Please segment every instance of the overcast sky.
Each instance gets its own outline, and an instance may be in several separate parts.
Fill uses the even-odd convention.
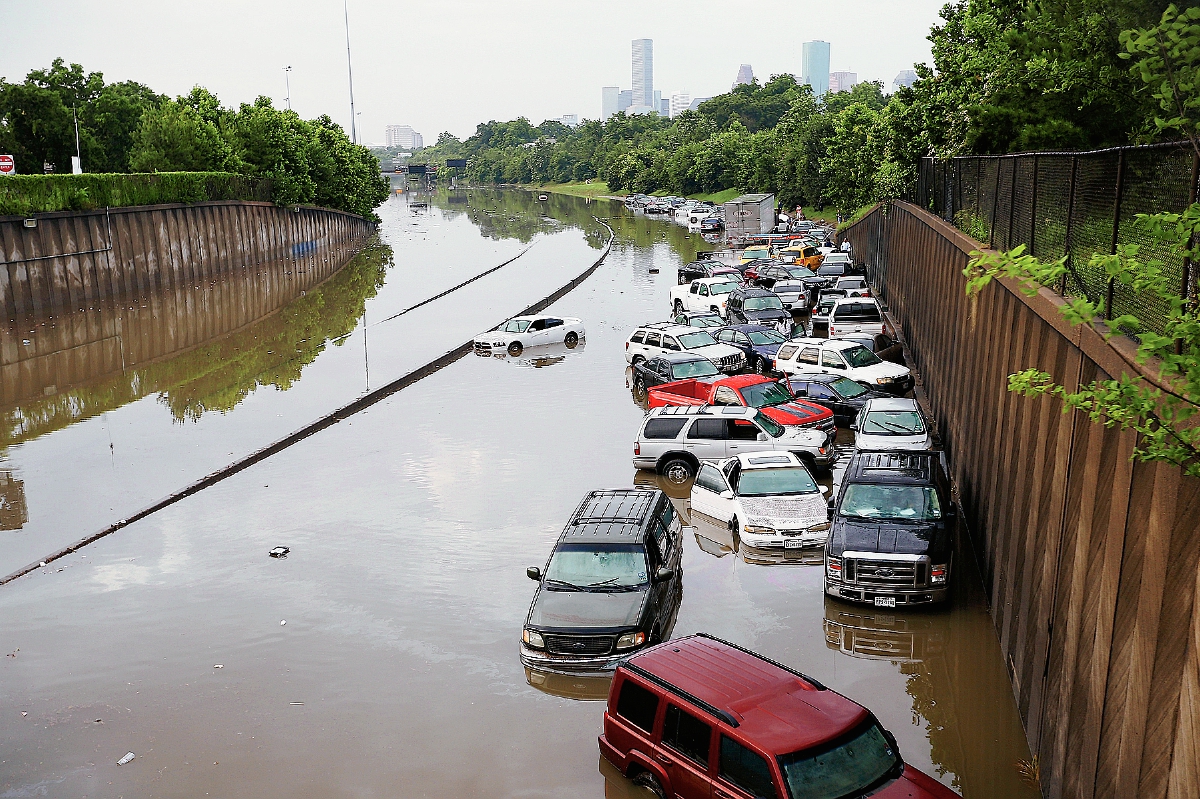
[[[654,39],[654,88],[706,97],[729,90],[741,63],[749,63],[761,81],[773,74],[801,72],[801,42],[820,38],[831,43],[831,69],[856,71],[862,80],[882,80],[887,90],[898,71],[929,60],[928,32],[945,0],[784,0],[611,0],[588,4],[573,0],[427,0],[423,2],[348,0],[355,92],[361,142],[382,142],[385,124],[411,124],[432,144],[441,130],[465,137],[482,121],[527,117],[535,123],[573,113],[585,118],[599,117],[602,85],[631,86],[631,40]],[[176,4],[165,0],[121,0],[105,3],[58,0],[0,0],[0,76],[18,82],[33,68],[46,67],[57,56],[103,73],[107,82],[135,79],[162,93],[179,96],[198,83],[216,93],[227,106],[268,95],[282,108],[285,98],[284,65],[291,65],[291,105],[307,119],[324,113],[350,128],[343,0],[208,0]]]

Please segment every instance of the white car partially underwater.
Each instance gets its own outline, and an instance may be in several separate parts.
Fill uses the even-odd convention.
[[[585,336],[585,329],[580,319],[567,317],[535,316],[517,316],[491,330],[476,336],[473,342],[475,353],[505,352],[516,357],[527,347],[560,343],[573,350]]]

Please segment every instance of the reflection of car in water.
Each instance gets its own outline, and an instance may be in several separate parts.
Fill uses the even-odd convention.
[[[547,694],[564,698],[589,701],[606,700],[611,684],[611,675],[598,676],[594,675],[558,673],[526,667],[525,671],[528,684]]]
[[[846,606],[827,597],[825,604],[825,618],[823,623],[827,647],[853,657],[898,662],[921,662],[932,656],[941,654],[944,647],[944,638],[940,623],[941,615],[926,614],[905,616]]]
[[[581,352],[585,349],[585,341],[579,341],[573,349],[564,343],[540,345],[523,348],[518,356],[509,356],[506,349],[499,349],[492,351],[476,348],[474,352],[477,356],[505,361],[519,367],[530,368],[542,368],[563,362],[569,355]]]
[[[794,549],[762,549],[746,546],[741,540],[740,535],[734,534],[727,525],[719,525],[713,520],[701,514],[692,514],[691,519],[691,531],[700,550],[708,554],[719,558],[733,553],[746,563],[753,565],[797,565],[820,566],[823,560],[823,550],[818,548]]]

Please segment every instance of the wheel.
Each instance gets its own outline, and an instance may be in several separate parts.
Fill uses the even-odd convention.
[[[761,356],[756,359],[754,370],[759,375],[765,375],[767,370],[766,371],[765,359]]]
[[[578,334],[573,331],[567,333],[565,338],[564,343],[567,348],[572,349],[578,345],[579,339]]]
[[[642,771],[632,777],[633,784],[644,789],[653,795],[661,799],[665,799],[666,795],[664,790],[660,782],[656,776],[646,771]]]
[[[661,472],[666,479],[671,483],[675,485],[683,485],[694,477],[695,470],[692,464],[686,459],[677,457],[669,460],[662,466]]]
[[[675,311],[677,315],[684,313],[684,308],[683,304],[681,300],[676,300],[674,305]]]
[[[642,401],[646,398],[648,393],[644,381],[641,377],[635,377],[633,383],[633,392],[636,399]]]
[[[507,352],[514,357],[519,356],[523,350],[523,345],[518,341],[514,341],[508,345]]]

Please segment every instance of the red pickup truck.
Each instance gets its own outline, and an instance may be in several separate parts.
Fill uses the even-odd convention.
[[[692,378],[670,382],[652,387],[648,390],[649,407],[717,405],[733,405],[760,408],[766,416],[782,425],[812,426],[825,432],[832,438],[836,433],[832,411],[819,405],[797,398],[781,383],[760,375],[737,375],[713,380]]]

